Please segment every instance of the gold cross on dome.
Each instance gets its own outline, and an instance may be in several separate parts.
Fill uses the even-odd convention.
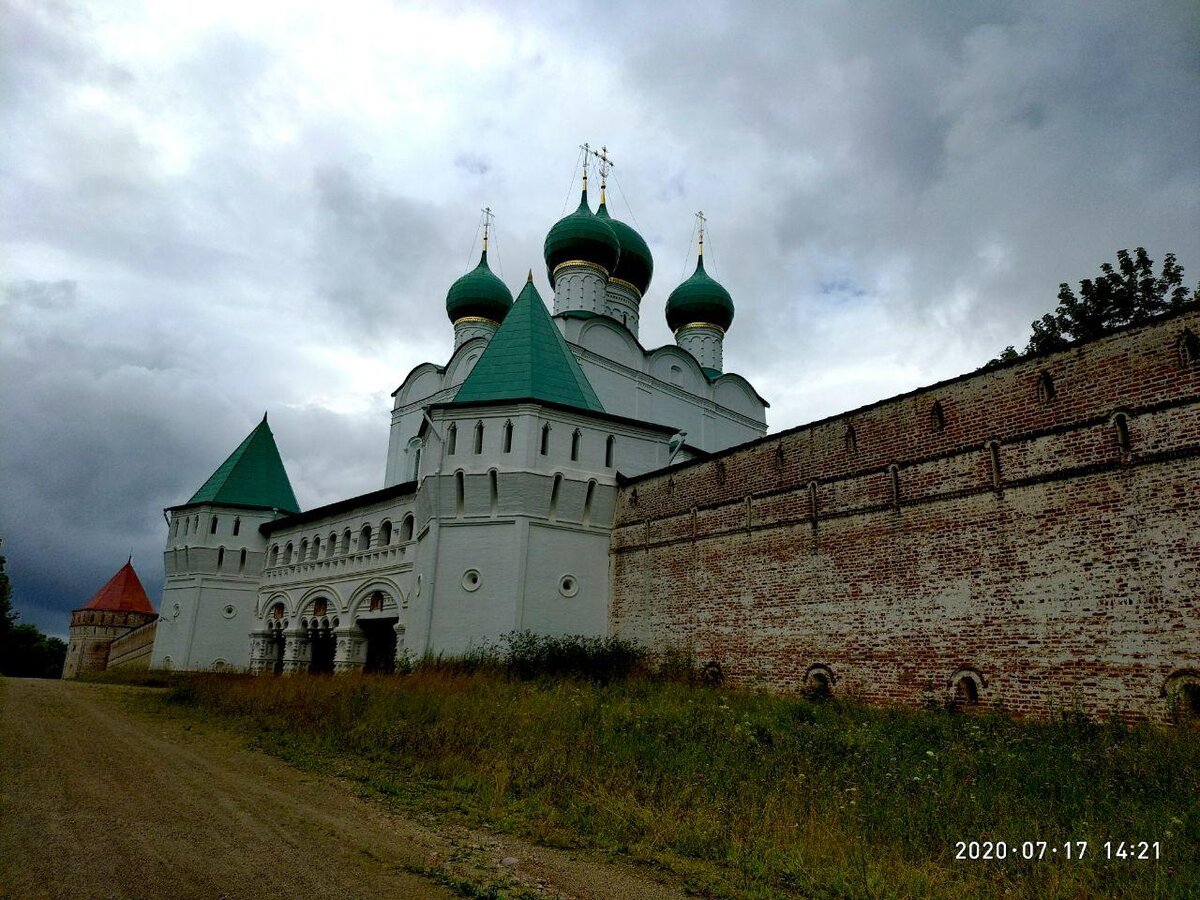
[[[483,249],[486,253],[488,241],[489,230],[495,218],[489,206],[481,210],[483,217]]]

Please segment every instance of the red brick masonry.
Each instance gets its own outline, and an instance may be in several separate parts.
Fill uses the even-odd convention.
[[[658,646],[694,646],[701,661],[718,660],[729,678],[788,691],[825,677],[835,692],[877,703],[940,705],[958,698],[1039,718],[1075,708],[1090,715],[1166,721],[1182,697],[1193,703],[1200,680],[1200,363],[1196,351],[1200,314],[1193,311],[1049,355],[958,378],[732,449],[721,456],[632,480],[619,493],[611,550],[610,630]]]

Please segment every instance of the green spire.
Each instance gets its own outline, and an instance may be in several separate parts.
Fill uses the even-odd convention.
[[[265,414],[263,420],[244,440],[191,498],[187,504],[206,503],[272,508],[292,513],[300,511]]]
[[[527,282],[504,320],[454,398],[456,404],[498,400],[542,400],[596,412],[605,412],[594,390],[549,314],[533,283],[531,272]]]

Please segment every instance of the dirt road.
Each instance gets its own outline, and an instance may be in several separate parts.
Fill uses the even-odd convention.
[[[356,793],[348,783],[302,772],[264,754],[245,749],[241,738],[214,727],[192,725],[182,716],[148,714],[130,702],[129,689],[72,682],[0,679],[0,898],[375,898],[438,898],[481,895],[478,890],[497,886],[501,896],[666,900],[684,895],[651,880],[645,871],[598,857],[527,845],[509,837],[407,819]]]

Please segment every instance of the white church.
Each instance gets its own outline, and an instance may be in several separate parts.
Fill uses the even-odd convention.
[[[547,634],[603,635],[608,631],[610,530],[618,481],[763,436],[767,402],[738,374],[722,372],[723,340],[735,314],[730,294],[704,271],[702,227],[696,271],[670,294],[664,311],[676,343],[647,351],[638,341],[642,299],[650,285],[654,263],[646,243],[632,227],[609,216],[603,182],[597,211],[588,204],[586,165],[580,207],[550,228],[543,252],[554,296],[552,314],[529,278],[516,297],[488,267],[486,222],[480,264],[450,286],[445,306],[454,330],[454,350],[444,365],[423,362],[396,388],[382,489],[301,512],[265,417],[187,502],[169,508],[165,584],[150,665],[176,669],[248,669],[258,672],[389,671],[400,658],[456,653],[518,629]]]

